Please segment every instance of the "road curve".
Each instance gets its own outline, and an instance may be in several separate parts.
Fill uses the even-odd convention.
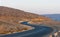
[[[6,35],[2,36],[0,36],[1,37],[41,37],[45,35],[50,34],[52,31],[53,33],[53,28],[44,26],[40,26],[36,25],[28,24],[28,22],[23,22],[20,24],[24,24],[29,26],[36,27],[34,29],[22,32],[11,34]]]

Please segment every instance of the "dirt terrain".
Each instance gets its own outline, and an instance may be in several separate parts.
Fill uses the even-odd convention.
[[[7,34],[19,32],[28,30],[32,29],[32,27],[25,25],[19,24],[21,25],[17,24],[17,25],[4,22],[0,21],[0,34]]]
[[[30,24],[44,24],[50,26],[60,25],[60,22],[52,20],[52,19],[45,16],[37,15],[37,14],[29,13],[24,11],[26,11],[18,10],[19,9],[9,8],[9,7],[0,6],[0,34],[5,34],[5,31],[6,33],[9,33],[9,31],[11,32],[15,32],[18,31],[19,32],[19,31],[23,31],[25,29],[25,30],[28,30],[32,28],[30,26],[26,26],[18,23],[20,21],[29,21]],[[12,31],[10,31],[12,29]],[[19,27],[17,28],[17,27]],[[12,28],[11,27],[12,27]],[[7,29],[6,29],[7,28]],[[9,29],[10,29],[10,30]]]
[[[11,8],[5,7],[0,6],[0,19],[6,21],[4,20],[14,23],[12,22],[24,21],[28,21],[29,20],[30,22],[31,19],[40,18],[38,19],[42,18],[46,20],[49,19],[47,20],[51,20],[51,19],[44,16],[39,15],[26,12],[25,12],[21,10]]]

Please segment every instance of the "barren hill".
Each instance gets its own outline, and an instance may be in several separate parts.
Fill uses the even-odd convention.
[[[53,25],[54,26],[54,25],[60,25],[60,22],[58,22],[53,20],[52,19],[45,16],[34,14],[33,13],[25,12],[26,11],[18,10],[18,9],[10,8],[10,7],[4,7],[4,6],[0,6],[0,20],[1,21],[0,24],[1,24],[0,26],[2,26],[0,27],[1,29],[0,29],[0,32],[1,32],[1,30],[3,30],[3,32],[2,33],[5,32],[6,29],[5,29],[5,26],[7,28],[8,27],[8,29],[11,29],[11,28],[9,28],[10,27],[10,24],[12,26],[14,25],[14,27],[13,27],[15,29],[16,25],[19,24],[19,27],[21,27],[20,25],[23,25],[18,23],[20,21],[29,21],[30,24],[44,24],[49,26],[52,26]],[[23,29],[25,25],[23,26]],[[32,27],[29,27],[29,29]],[[1,24],[2,22],[3,24]],[[9,25],[7,26],[7,24]],[[9,24],[8,23],[9,23]],[[8,27],[9,26],[9,27]],[[28,27],[27,27],[28,28]],[[5,29],[5,30],[4,29]],[[27,30],[28,30],[28,29]],[[14,30],[13,31],[14,31]]]
[[[0,21],[6,21],[4,22],[14,23],[14,24],[19,22],[20,21],[29,21],[31,23],[36,23],[41,24],[39,23],[46,24],[50,24],[48,25],[52,24],[52,25],[56,24],[60,24],[60,22],[54,21],[52,19],[45,16],[35,14],[27,12],[20,10],[12,8],[1,6],[0,7]]]
[[[6,21],[4,20],[11,22],[12,23],[13,22],[17,22],[21,20],[25,20],[23,21],[30,20],[36,18],[42,19],[42,18],[46,20],[51,20],[51,19],[44,16],[39,15],[26,12],[25,12],[21,10],[11,8],[7,7],[0,6],[0,20],[3,21],[1,20]]]

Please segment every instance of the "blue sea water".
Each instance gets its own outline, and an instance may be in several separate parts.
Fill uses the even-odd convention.
[[[53,19],[53,20],[60,21],[60,14],[47,14],[43,16],[46,16]]]

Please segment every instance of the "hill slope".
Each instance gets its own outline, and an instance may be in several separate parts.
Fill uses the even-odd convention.
[[[34,24],[43,24],[51,26],[54,25],[52,26],[56,25],[60,25],[60,22],[52,20],[52,19],[45,16],[35,14],[26,12],[24,11],[12,8],[1,6],[0,7],[0,21],[2,21],[14,24],[20,24],[17,22],[22,21],[29,21],[29,23]]]
[[[33,23],[42,24],[40,23],[45,24],[52,24],[52,25],[56,24],[60,24],[59,22],[54,21],[51,19],[45,16],[35,14],[26,12],[24,11],[12,8],[1,6],[0,7],[0,21],[3,21],[16,24],[20,21],[30,21],[28,22]]]
[[[42,24],[42,25],[47,25],[47,26],[57,26],[58,27],[59,26],[60,27],[60,22],[57,21],[55,21],[50,18],[49,18],[45,16],[42,16],[42,15],[32,14],[32,13],[29,13],[21,10],[18,10],[19,9],[9,8],[9,7],[0,6],[0,21],[2,21],[3,24],[1,24],[1,27],[0,27],[1,29],[0,29],[0,32],[1,32],[1,30],[3,30],[2,34],[6,30],[5,27],[7,28],[8,27],[8,29],[11,29],[9,28],[11,23],[12,24],[12,27],[14,25],[16,27],[17,24],[22,25],[22,24],[18,23],[19,21],[29,21],[30,24],[38,24],[41,25]],[[27,30],[30,29],[31,27],[27,27],[28,29]],[[7,27],[7,24],[9,23],[9,25]],[[21,26],[18,26],[21,27]],[[60,28],[57,28],[60,29]],[[3,25],[3,24],[5,24]],[[57,25],[59,25],[57,26]],[[23,27],[24,28],[24,26]],[[0,22],[1,23],[1,22]],[[8,27],[9,26],[9,27]],[[26,28],[25,28],[26,29]],[[4,29],[5,29],[5,30]]]
[[[51,20],[51,19],[44,16],[39,15],[26,12],[25,12],[21,10],[11,8],[7,7],[0,6],[0,21],[7,21],[12,23],[15,22],[22,21],[20,20],[27,21],[25,20],[33,21],[30,19],[34,19],[34,18],[38,19],[39,18],[40,19]]]

